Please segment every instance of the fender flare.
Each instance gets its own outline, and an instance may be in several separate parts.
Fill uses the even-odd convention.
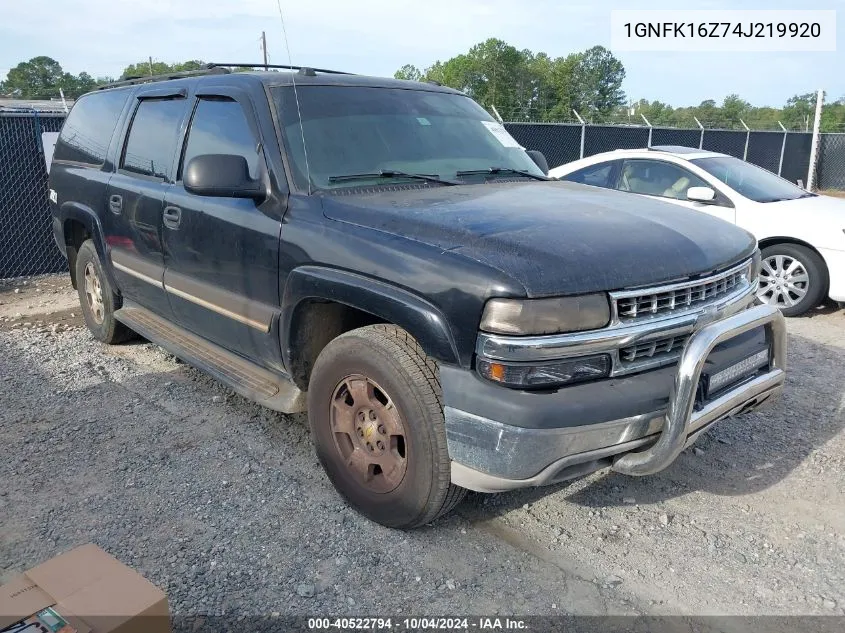
[[[62,232],[62,237],[67,246],[67,237],[64,229],[66,221],[71,220],[80,222],[86,229],[93,241],[103,269],[112,288],[119,292],[117,287],[108,255],[108,251],[101,223],[96,213],[88,206],[75,202],[66,202],[61,205],[58,215],[61,222]]]
[[[415,338],[428,355],[443,363],[456,364],[460,361],[457,346],[445,315],[429,301],[403,288],[356,273],[338,269],[308,265],[293,269],[288,278],[283,292],[280,328],[284,367],[291,367],[291,329],[297,309],[307,300],[316,299],[339,303],[368,313],[405,329]]]

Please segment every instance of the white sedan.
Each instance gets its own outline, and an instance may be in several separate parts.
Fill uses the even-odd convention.
[[[800,315],[818,305],[827,296],[838,302],[845,302],[845,200],[810,193],[759,167],[727,155],[685,147],[656,146],[648,149],[610,151],[572,162],[550,170],[549,176],[563,180],[645,195],[711,214],[746,229],[758,239],[763,258],[758,297],[762,301],[780,308],[786,316]]]

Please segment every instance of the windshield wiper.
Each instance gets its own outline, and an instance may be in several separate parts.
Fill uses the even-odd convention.
[[[335,183],[360,180],[366,180],[378,178],[406,178],[438,183],[446,185],[456,185],[463,184],[458,182],[441,178],[435,174],[416,174],[393,170],[380,170],[382,171],[372,173],[352,174],[333,176],[328,177],[328,183]]]
[[[767,203],[796,200],[799,199],[803,199],[807,197],[812,197],[814,194],[807,193],[809,194],[800,195],[795,197],[779,197],[764,199],[759,202]]]
[[[545,176],[534,174],[524,170],[520,170],[504,167],[491,167],[487,169],[464,170],[455,172],[457,176],[480,175],[514,174],[538,180],[546,181],[553,180]]]

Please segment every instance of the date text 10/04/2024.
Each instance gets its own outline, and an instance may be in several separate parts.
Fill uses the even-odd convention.
[[[307,623],[310,630],[391,630],[410,631],[443,630],[527,630],[527,626],[524,620],[498,617],[455,618],[433,617],[372,618],[309,618]]]

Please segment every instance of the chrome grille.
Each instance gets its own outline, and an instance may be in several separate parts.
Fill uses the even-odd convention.
[[[647,359],[654,359],[662,357],[673,357],[680,354],[690,335],[684,335],[672,336],[647,342],[637,344],[619,349],[620,360],[626,363],[630,363]]]
[[[667,315],[676,311],[680,312],[719,300],[748,282],[751,263],[747,262],[741,265],[706,278],[692,281],[633,291],[626,291],[612,294],[616,307],[616,313],[619,320],[623,322],[660,315]]]

